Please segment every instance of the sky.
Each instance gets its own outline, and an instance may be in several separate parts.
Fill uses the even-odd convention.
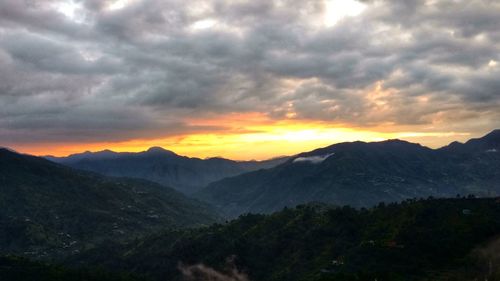
[[[68,1],[46,0],[1,0],[0,5],[0,145],[35,155],[65,155],[89,150],[142,151],[151,146],[160,146],[184,155],[200,157],[220,156],[235,159],[263,159],[305,151],[339,142],[356,140],[371,141],[399,138],[433,147],[480,136],[500,126],[500,1],[454,0],[397,0],[392,1],[316,0],[311,1],[265,0],[189,0],[78,0]]]

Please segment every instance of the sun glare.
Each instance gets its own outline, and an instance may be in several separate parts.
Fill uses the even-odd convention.
[[[58,3],[56,7],[55,7],[57,11],[65,16],[70,19],[74,20],[76,17],[76,10],[80,8],[80,4],[76,3],[72,1],[68,1],[64,2]]]
[[[207,29],[213,27],[216,23],[216,21],[212,19],[204,19],[195,22],[190,26],[192,30],[198,30]]]
[[[128,5],[130,1],[128,0],[119,0],[112,2],[107,8],[107,10],[111,10],[110,11],[114,10],[118,10],[123,8]]]
[[[385,132],[379,128],[366,129],[358,128],[349,128],[340,124],[335,124],[302,120],[270,120],[264,115],[257,113],[248,113],[246,114],[232,114],[210,118],[196,119],[189,120],[189,124],[196,127],[208,127],[223,124],[228,127],[224,133],[216,132],[199,132],[182,135],[161,137],[153,139],[138,139],[119,142],[72,144],[34,147],[16,147],[20,150],[39,155],[51,154],[61,156],[88,150],[93,151],[108,149],[133,152],[143,151],[153,146],[160,146],[173,151],[181,155],[204,158],[218,156],[238,160],[245,160],[254,159],[261,160],[283,155],[291,155],[341,142],[362,140],[363,141],[378,141],[395,138],[405,139],[414,142],[423,142],[436,147],[443,145],[457,139],[461,140],[467,137],[453,132],[417,133],[401,128],[398,133],[392,132]]]
[[[366,9],[366,5],[357,1],[353,0],[328,0],[324,2],[325,7],[324,20],[324,24],[328,27],[334,26],[338,22],[343,19],[347,17],[352,17],[357,16],[362,13]]]

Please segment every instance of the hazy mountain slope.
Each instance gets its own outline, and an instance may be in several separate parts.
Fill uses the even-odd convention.
[[[138,178],[150,180],[165,185],[170,186],[184,193],[189,194],[194,192],[210,183],[226,177],[238,175],[249,171],[273,167],[286,161],[286,157],[278,158],[265,161],[247,161],[239,162],[221,158],[216,158],[204,159],[184,157],[158,147],[154,147],[144,152],[136,153],[118,153],[107,150],[94,153],[88,152],[61,158],[53,157],[47,157],[47,159],[75,168],[92,171],[111,176],[118,176]]]
[[[480,195],[495,194],[500,191],[500,153],[494,152],[492,147],[500,142],[497,132],[494,132],[484,138],[466,143],[487,143],[476,149],[447,149],[433,150],[419,145],[397,140],[370,143],[358,142],[337,144],[294,156],[286,162],[271,169],[258,171],[224,179],[209,185],[196,195],[220,208],[231,217],[246,212],[271,212],[282,208],[312,201],[320,201],[339,205],[368,206],[384,201],[397,201],[407,198],[434,196],[445,197],[472,193]]]
[[[234,277],[234,266],[249,276],[248,280],[273,281],[283,280],[296,281],[302,280],[313,281],[413,280],[496,280],[500,277],[498,252],[484,251],[498,249],[486,244],[500,233],[500,203],[495,199],[437,199],[433,200],[410,200],[399,204],[381,205],[369,210],[356,210],[348,207],[340,208],[328,208],[324,206],[304,206],[294,209],[288,209],[269,215],[246,215],[228,223],[195,230],[171,232],[155,235],[125,246],[108,245],[97,253],[93,251],[78,257],[80,261],[146,274],[157,280],[182,280],[178,266],[180,262],[186,265],[204,264],[205,267],[190,268],[203,280],[204,273],[213,273],[210,267]],[[488,263],[494,268],[488,273]],[[234,278],[226,280],[246,280]]]
[[[161,228],[192,226],[214,222],[217,218],[212,209],[205,204],[189,198],[169,188],[148,181],[110,178],[87,172],[80,171],[57,164],[41,158],[13,153],[5,149],[0,149],[0,254],[12,253],[38,257],[65,255],[90,247],[107,239],[120,240],[133,238]]]
[[[449,152],[458,153],[464,153],[487,152],[492,153],[496,152],[500,152],[500,129],[497,129],[480,138],[471,139],[465,143],[454,142],[449,145],[442,148],[440,150]]]

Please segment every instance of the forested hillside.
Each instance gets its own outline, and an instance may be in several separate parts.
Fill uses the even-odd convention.
[[[148,180],[171,187],[185,194],[191,194],[210,183],[226,177],[235,176],[246,172],[273,167],[286,161],[287,157],[278,158],[262,161],[235,161],[218,157],[205,159],[185,157],[159,147],[153,147],[145,151],[136,153],[126,152],[115,152],[108,150],[93,153],[89,152],[71,155],[67,157],[45,157],[49,160],[75,168],[99,173],[110,176],[128,177]]]
[[[257,213],[268,213],[279,210],[286,206],[290,207],[314,201],[319,201],[331,204],[369,207],[381,202],[394,202],[416,197],[454,197],[458,194],[474,194],[480,196],[500,196],[500,130],[496,130],[483,137],[471,140],[464,144],[456,143],[441,149],[431,149],[419,144],[398,140],[390,140],[378,142],[353,142],[341,143],[299,154],[290,158],[287,162],[270,169],[252,172],[214,182],[199,192],[196,196],[218,207],[228,216],[233,217],[246,212]]]
[[[197,266],[183,268],[185,272],[205,277],[213,273],[211,267],[233,278],[246,274],[250,280],[267,281],[287,280],[291,281],[332,280],[459,280],[485,280],[498,280],[499,256],[498,250],[500,230],[500,203],[498,199],[483,199],[462,198],[458,199],[407,200],[399,204],[380,204],[375,208],[358,210],[348,207],[337,208],[314,204],[285,210],[269,215],[245,215],[233,221],[204,228],[166,232],[126,245],[113,244],[84,254],[72,261],[73,265],[97,264],[118,270],[126,269],[136,273],[145,274],[153,280],[182,280],[179,264]]]
[[[186,197],[179,192],[155,183],[139,180],[112,178],[73,169],[51,162],[42,158],[19,154],[0,148],[0,254],[13,254],[45,259],[49,259],[75,254],[108,240],[122,241],[152,233],[161,229],[206,225],[215,222],[219,218],[212,208],[206,204]]]

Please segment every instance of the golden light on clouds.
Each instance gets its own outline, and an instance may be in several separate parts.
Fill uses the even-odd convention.
[[[266,115],[259,113],[250,113],[238,114],[234,113],[222,116],[215,116],[211,118],[195,119],[188,120],[189,124],[195,126],[224,126],[224,131],[201,132],[153,139],[139,139],[120,142],[92,143],[54,145],[33,145],[16,148],[24,152],[39,155],[45,155],[50,154],[60,156],[87,151],[97,151],[108,149],[122,152],[126,151],[135,152],[143,151],[153,146],[160,146],[181,155],[204,158],[217,156],[236,160],[265,159],[285,155],[291,155],[341,142],[362,140],[363,141],[378,141],[397,138],[415,142],[422,142],[431,146],[436,147],[446,144],[454,140],[464,140],[469,138],[469,134],[449,132],[419,132],[405,131],[403,127],[397,132],[390,131],[382,126],[370,129],[354,128],[349,128],[341,124],[334,124],[317,121],[297,120],[270,120]]]

